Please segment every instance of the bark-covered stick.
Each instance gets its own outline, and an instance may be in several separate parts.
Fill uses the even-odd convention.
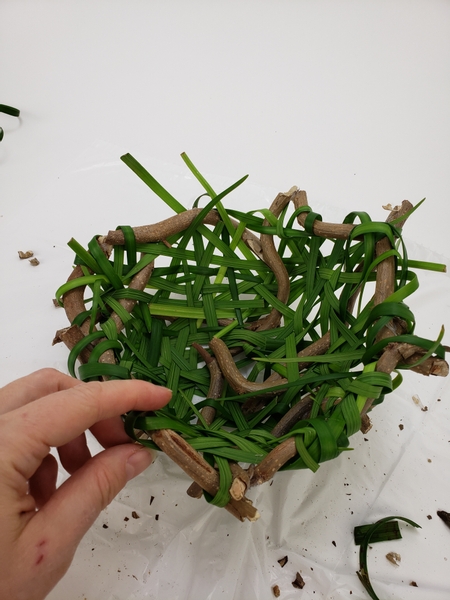
[[[214,496],[219,489],[219,476],[216,470],[204,460],[202,456],[195,450],[180,436],[176,432],[166,429],[153,431],[150,434],[153,442],[173,460],[187,474],[205,490],[210,494]],[[251,521],[259,518],[259,514],[248,499],[244,499],[237,501],[232,499],[229,504],[225,507],[229,512],[242,521],[246,518]]]

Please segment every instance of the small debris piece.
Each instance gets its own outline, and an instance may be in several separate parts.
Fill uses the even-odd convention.
[[[391,552],[387,554],[386,555],[387,560],[396,566],[399,566],[401,561],[401,557],[398,553],[392,552]]]
[[[393,211],[399,211],[401,208],[400,204],[393,207],[391,203],[386,204],[388,205],[382,205],[382,207],[384,210]]]
[[[411,581],[409,585],[413,587],[418,587],[418,585],[415,581]]]
[[[421,401],[419,396],[417,395],[413,395],[412,398],[413,402],[419,407],[423,410],[424,407]]]
[[[305,585],[305,583],[302,577],[299,572],[298,573],[297,571],[295,580],[292,583],[293,587],[299,589],[303,589],[303,588]]]
[[[156,514],[155,516],[155,520],[158,521],[159,519],[159,514]]]
[[[280,589],[278,585],[274,585],[272,588],[273,595],[277,598],[280,597]]]
[[[432,516],[431,515],[427,515],[427,519],[431,520],[432,518]]]
[[[24,252],[22,251],[18,251],[19,258],[22,259],[28,259],[34,256],[34,252],[29,250],[29,251]]]
[[[103,524],[102,526],[104,529],[108,529],[108,525],[107,524]]]
[[[129,517],[127,516],[125,516],[124,519],[125,522],[129,521]]]
[[[33,266],[38,266],[40,263],[38,259],[37,258],[33,258],[29,260],[29,263]]]
[[[363,434],[366,434],[372,428],[372,424],[368,415],[363,415],[361,419],[361,427],[360,429]]]
[[[439,510],[438,512],[437,510],[437,515],[441,518],[448,527],[450,527],[450,513],[443,511]]]
[[[151,506],[155,498],[153,495],[150,497],[150,500],[149,505]]]
[[[278,562],[282,568],[287,564],[288,560],[288,556],[287,555],[282,558],[278,560]]]
[[[336,547],[336,543],[333,539],[332,543],[334,547]]]
[[[132,511],[132,514],[131,514],[134,519],[139,519],[140,517],[136,511]]]
[[[404,425],[403,424],[399,424],[399,429],[402,431],[404,429]]]
[[[427,412],[428,411],[428,407],[426,406],[425,406],[420,409],[424,412]]]

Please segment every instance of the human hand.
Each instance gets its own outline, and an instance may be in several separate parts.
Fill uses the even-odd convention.
[[[120,415],[131,410],[151,411],[163,407],[171,397],[171,390],[136,380],[83,383],[52,369],[43,369],[9,384],[0,390],[0,598],[11,600],[42,600],[67,571],[79,542],[98,516],[130,479],[142,472],[153,460],[152,451],[132,443],[124,431]],[[92,458],[86,443],[85,432],[88,428],[106,449]],[[56,446],[62,464],[71,476],[56,489],[58,463],[49,450]]]

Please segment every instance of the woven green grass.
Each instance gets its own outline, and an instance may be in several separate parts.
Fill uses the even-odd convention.
[[[294,437],[298,454],[282,466],[282,470],[309,469],[316,471],[322,462],[333,459],[349,448],[349,438],[361,429],[361,413],[369,397],[378,404],[403,381],[400,368],[391,374],[376,371],[377,360],[388,343],[400,340],[425,349],[424,359],[433,354],[443,360],[442,331],[435,342],[415,334],[415,317],[404,301],[418,288],[417,268],[444,270],[444,266],[410,261],[397,224],[373,221],[366,212],[356,211],[347,216],[344,223],[357,223],[348,239],[326,240],[313,234],[313,223],[322,217],[309,209],[305,229],[299,227],[290,204],[277,218],[266,208],[248,213],[225,209],[224,202],[245,177],[218,195],[184,154],[185,163],[199,181],[199,201],[206,206],[190,226],[165,241],[137,244],[131,226],[122,227],[126,241],[107,259],[94,237],[86,249],[72,239],[69,245],[75,252],[75,264],[82,267],[83,276],[61,285],[55,296],[61,304],[65,293],[86,284],[85,311],[76,317],[75,325],[90,320],[90,331],[70,352],[67,365],[71,374],[86,382],[100,378],[143,379],[173,389],[171,404],[153,414],[127,414],[124,426],[133,438],[138,430],[173,429],[220,471],[221,486],[215,498],[207,498],[222,507],[228,503],[231,478],[230,462],[257,465],[284,440]],[[241,348],[235,363],[250,382],[263,381],[275,371],[288,382],[271,388],[272,396],[256,413],[244,414],[240,407],[255,393],[237,394],[226,382],[220,398],[209,398],[210,373],[195,344],[207,349],[213,336],[224,341],[228,348]],[[289,274],[290,289],[287,303],[277,300],[277,281],[271,269],[243,243],[243,230],[275,236],[277,250]],[[395,257],[395,292],[374,308],[372,296],[377,265],[388,256]],[[134,158],[127,154],[122,160],[177,214],[187,209],[156,181]],[[283,416],[308,393],[313,401],[309,413],[279,438],[271,432]],[[253,331],[250,325],[275,308],[283,314],[280,326],[266,331]],[[406,324],[405,334],[377,342],[377,333],[393,318],[401,318]],[[330,331],[330,348],[322,355],[299,359],[297,354]],[[145,291],[128,289],[131,278],[153,260],[156,265]],[[380,257],[375,257],[375,244],[384,236],[391,240],[392,248]],[[221,217],[215,227],[202,224],[203,217],[214,208]],[[95,344],[87,363],[76,367],[80,352],[90,344]],[[207,406],[215,408],[215,420],[208,425],[200,411]],[[99,356],[108,349],[114,353],[115,364],[98,363]],[[125,297],[138,301],[130,315],[118,302]],[[349,299],[357,289],[363,290],[352,314],[348,310]],[[110,312],[115,311],[125,324],[123,330],[117,331]],[[140,440],[145,445],[156,447],[150,439]],[[299,372],[298,363],[308,363]]]

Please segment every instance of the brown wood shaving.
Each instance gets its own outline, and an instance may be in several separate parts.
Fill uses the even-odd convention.
[[[281,595],[280,589],[278,585],[274,585],[272,588],[273,595],[277,598],[280,597],[280,593]]]
[[[33,266],[37,266],[41,263],[40,262],[37,258],[33,258],[29,260],[29,263]]]
[[[282,568],[287,564],[288,560],[288,556],[287,555],[282,558],[278,560],[278,562]]]
[[[401,561],[401,557],[400,554],[393,552],[389,552],[386,556],[387,560],[396,566],[399,566]]]
[[[297,572],[296,575],[295,579],[292,583],[293,587],[299,589],[303,589],[305,585],[305,582],[299,572]]]
[[[22,259],[28,259],[34,256],[34,252],[30,250],[29,251],[22,252],[24,251],[18,251],[19,258]]]

